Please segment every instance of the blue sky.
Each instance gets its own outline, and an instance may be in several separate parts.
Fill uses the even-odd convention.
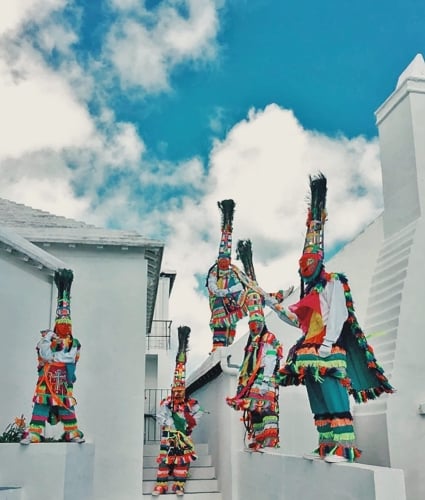
[[[199,333],[192,348],[200,357],[209,351],[211,340],[208,328],[209,312],[202,280],[217,254],[219,235],[218,199],[233,198],[236,202],[234,239],[252,238],[257,275],[264,288],[284,288],[297,280],[296,265],[304,236],[305,202],[308,174],[322,171],[329,177],[327,256],[353,238],[383,210],[382,183],[374,112],[395,89],[398,77],[417,54],[425,52],[425,3],[413,0],[367,1],[205,0],[16,0],[0,6],[0,182],[0,196],[43,210],[107,227],[132,229],[166,244],[163,267],[178,272],[171,304],[171,318],[176,325],[186,323]]]
[[[214,135],[223,138],[227,129],[244,118],[249,107],[263,107],[272,102],[294,110],[305,127],[333,135],[342,133],[349,137],[364,135],[370,138],[376,135],[373,113],[381,99],[393,89],[390,75],[395,75],[418,52],[418,42],[423,44],[423,23],[425,8],[424,2],[374,2],[373,7],[366,1],[293,2],[270,0],[241,1],[229,0],[220,8],[220,26],[217,31],[217,57],[199,66],[190,62],[176,69],[169,77],[174,91],[148,97],[134,89],[128,95],[118,88],[111,94],[118,119],[134,122],[152,152],[162,158],[181,159],[200,154],[207,157],[212,137],[210,121],[215,115],[221,123]],[[102,45],[104,30],[91,28],[96,24],[107,25],[115,18],[107,8],[99,9],[96,4],[84,9],[82,23],[81,58],[87,57],[87,50],[97,56]],[[145,2],[149,9],[154,10],[161,2]]]

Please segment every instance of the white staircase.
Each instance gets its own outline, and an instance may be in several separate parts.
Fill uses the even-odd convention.
[[[372,279],[366,318],[364,325],[366,334],[376,332],[382,334],[370,339],[378,362],[384,370],[387,377],[391,379],[394,363],[398,333],[399,319],[403,296],[403,291],[408,269],[410,253],[414,243],[416,225],[416,221],[383,241],[376,267]],[[369,402],[356,409],[356,415],[386,413],[387,403],[387,396],[383,395],[378,399]]]
[[[195,445],[195,449],[198,456],[197,460],[191,463],[188,477],[185,488],[185,498],[188,500],[222,500],[221,494],[218,490],[218,484],[214,467],[208,451],[208,444],[199,443]],[[157,466],[156,459],[159,453],[159,442],[144,445],[143,474],[143,497],[150,497],[156,481]],[[169,483],[169,490],[167,494],[167,498],[180,498],[171,492],[172,480]],[[163,498],[162,494],[159,498]]]

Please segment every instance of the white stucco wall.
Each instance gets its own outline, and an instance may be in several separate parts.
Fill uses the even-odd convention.
[[[0,491],[0,499],[5,500],[17,499],[27,500],[92,500],[94,444],[87,442],[83,445],[61,443],[26,446],[14,443],[0,444],[0,483],[2,487],[8,486],[18,490]]]
[[[82,344],[82,353],[77,373],[76,394],[79,400],[78,417],[84,432],[95,443],[94,498],[105,500],[133,500],[140,491],[142,472],[144,402],[147,266],[142,250],[134,249],[124,251],[117,249],[69,249],[57,246],[51,248],[51,253],[69,263],[75,274],[72,297],[72,316],[75,334]]]
[[[46,274],[11,255],[5,252],[0,252],[0,273],[2,284],[0,288],[0,328],[2,367],[2,381],[0,387],[0,433],[17,416],[24,414],[28,419],[31,414],[32,405],[31,401],[37,374],[36,368],[37,362],[35,346],[40,337],[40,330],[49,327],[50,321],[52,285]]]
[[[292,500],[296,499],[309,500],[406,500],[403,472],[402,470],[356,464],[328,464],[322,461],[308,461],[301,458],[282,455],[278,452],[272,451],[261,454],[240,452],[238,458],[239,473],[243,478],[240,483],[238,500],[252,500],[260,498],[278,500]]]
[[[424,182],[423,177],[425,156],[424,154],[423,137],[425,110],[425,101],[424,96],[425,80],[408,82],[394,92],[376,112],[379,131],[379,140],[381,152],[381,162],[383,170],[383,189],[385,210],[384,217],[384,225],[385,235],[388,236],[400,230],[413,220],[420,216],[423,203]]]
[[[171,329],[170,348],[166,350],[165,346],[158,348],[152,346],[149,350],[149,366],[147,366],[146,381],[146,389],[170,389],[175,363],[175,359],[177,344],[176,338],[177,334],[176,330],[178,326],[171,324]],[[168,276],[161,276],[159,279],[156,304],[155,303],[154,320],[152,331],[152,335],[164,335],[168,326],[167,322],[171,320],[169,313],[170,279]]]
[[[425,350],[424,322],[422,314],[421,288],[425,278],[425,274],[423,265],[425,252],[425,222],[422,218],[417,226],[415,237],[415,244],[411,251],[407,276],[403,293],[403,300],[399,318],[399,328],[393,378],[397,393],[388,400],[388,419],[391,460],[392,466],[405,469],[408,498],[414,500],[420,500],[425,498],[424,450],[425,446],[425,415],[418,412],[419,405],[425,402],[425,375],[423,354]]]
[[[202,418],[193,433],[194,444],[207,442],[212,456],[223,500],[235,500],[240,483],[238,474],[236,454],[244,448],[244,430],[243,425],[240,421],[241,414],[230,408],[225,401],[225,397],[235,395],[237,379],[234,375],[223,374],[196,392],[192,396],[196,398],[207,413]],[[220,349],[205,361],[210,368],[220,360]],[[231,349],[222,349],[227,352]]]
[[[74,271],[74,280],[71,291],[71,313],[74,335],[82,344],[80,361],[77,367],[77,381],[73,390],[78,402],[76,409],[79,424],[89,442],[95,445],[93,488],[94,499],[107,500],[134,500],[140,493],[142,474],[144,397],[147,267],[143,252],[139,249],[121,250],[117,248],[70,247],[52,244],[48,251],[63,261]],[[11,361],[6,377],[15,378],[20,387],[17,396],[11,388],[6,389],[11,399],[6,398],[8,410],[2,405],[2,412],[15,415],[26,408],[26,416],[30,416],[31,400],[36,380],[36,364],[35,345],[39,337],[39,330],[49,325],[48,316],[50,309],[50,285],[25,276],[21,278],[24,288],[18,287],[19,275],[9,263],[2,272],[2,279],[13,284],[14,296],[10,297],[11,317],[6,319],[0,314],[0,321],[6,322],[7,327],[3,331],[9,331],[12,325],[19,333],[20,350],[16,350],[16,339],[6,345]],[[19,329],[16,324],[17,306],[21,301],[30,313],[19,319]],[[53,319],[57,291],[54,285]]]
[[[146,354],[145,360],[146,364],[145,369],[146,370],[145,377],[145,389],[155,389],[159,387],[157,383],[158,360],[158,356],[153,354]]]
[[[342,272],[347,276],[352,293],[356,314],[360,324],[364,326],[372,277],[374,272],[380,249],[383,238],[383,219],[382,215],[373,221],[359,234],[326,263],[327,270],[333,272]],[[327,223],[332,224],[332,219]]]
[[[167,276],[160,276],[158,283],[157,297],[155,307],[154,316],[154,320],[160,320],[160,321],[169,319],[169,307],[170,285],[170,278]],[[155,329],[155,325],[153,325],[153,329]]]
[[[378,361],[382,366],[386,358],[378,344],[383,339],[372,336],[379,332],[368,330],[367,313],[373,276],[379,260],[379,253],[383,243],[383,216],[381,215],[333,258],[327,265],[327,269],[345,273],[348,278],[353,297],[356,314],[360,324],[366,336],[371,335],[368,341],[374,350]],[[392,400],[395,396],[383,395],[375,401],[359,404],[351,400],[351,405],[354,421],[357,445],[362,451],[362,455],[357,463],[385,466],[391,466],[388,439],[389,430],[385,410],[383,406],[387,400]],[[392,374],[389,370],[386,374],[392,382]]]
[[[401,231],[409,224],[414,224],[415,228],[413,241],[410,245],[400,308],[392,381],[398,392],[389,399],[387,416],[389,432],[390,453],[392,466],[403,468],[406,476],[407,498],[414,500],[425,499],[425,491],[423,465],[423,450],[425,446],[425,417],[418,412],[418,405],[425,401],[425,372],[423,368],[423,354],[425,347],[425,338],[423,334],[422,302],[421,297],[425,274],[423,259],[425,248],[425,223],[424,219],[425,181],[425,90],[424,65],[422,60],[419,74],[414,68],[410,68],[413,73],[412,78],[406,80],[385,102],[376,113],[379,130],[384,191],[384,223],[385,235],[391,235]]]

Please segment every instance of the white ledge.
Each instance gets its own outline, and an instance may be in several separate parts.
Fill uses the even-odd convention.
[[[406,500],[404,473],[401,469],[397,469],[354,463],[330,464],[321,460],[308,461],[303,458],[280,454],[278,450],[263,453],[256,453],[240,452],[238,461],[239,467],[238,473],[240,480],[238,484],[239,498],[250,500],[257,498],[278,498],[284,500],[302,499],[307,500],[340,500],[344,498],[367,500]]]
[[[0,462],[1,466],[0,479],[0,486],[21,488],[24,494],[23,498],[27,498],[31,500],[44,500],[48,499],[63,500],[93,500],[93,490],[94,443],[85,443],[81,444],[71,443],[48,443],[32,444],[24,446],[17,443],[0,443]]]

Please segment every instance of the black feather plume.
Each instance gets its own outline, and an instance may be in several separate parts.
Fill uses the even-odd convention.
[[[252,253],[252,245],[251,240],[239,240],[237,246],[237,258],[242,262],[244,269],[245,273],[251,280],[256,281],[255,269],[254,269]]]
[[[190,327],[186,326],[182,326],[178,327],[178,349],[177,353],[176,360],[177,361],[181,360],[181,354],[185,354],[188,349],[189,338],[191,330]]]
[[[73,271],[69,269],[58,269],[55,273],[54,277],[54,281],[57,287],[58,291],[58,297],[59,299],[65,296],[69,299],[70,295],[71,286],[73,281],[74,276],[73,275]]]
[[[326,177],[321,173],[316,176],[310,176],[310,208],[311,216],[312,220],[317,221],[322,221],[322,217],[325,213],[326,207],[327,183]]]
[[[232,230],[233,220],[234,215],[235,203],[233,199],[227,199],[217,203],[219,208],[221,212],[221,230],[227,229]]]

